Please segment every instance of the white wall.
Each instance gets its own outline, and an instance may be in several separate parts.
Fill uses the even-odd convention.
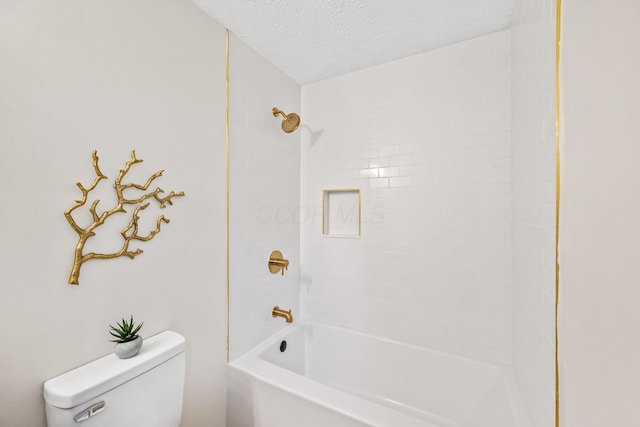
[[[555,405],[555,137],[555,45],[556,29],[555,0],[528,0],[518,2],[514,14],[511,32],[512,157],[513,233],[513,364],[520,389],[534,427],[549,427],[554,425]]]
[[[302,87],[302,112],[305,125],[301,132],[301,200],[305,214],[302,218],[301,237],[302,268],[301,297],[305,317],[479,359],[511,363],[511,181],[509,65],[509,31],[505,31]],[[362,189],[362,237],[358,239],[322,238],[320,207],[322,189],[357,187]]]
[[[561,427],[638,426],[637,406],[640,393],[640,346],[637,339],[640,326],[640,271],[638,267],[638,242],[640,238],[640,167],[640,129],[638,125],[640,90],[640,53],[638,49],[640,4],[633,0],[608,1],[593,0],[580,2],[563,2],[561,54],[561,120],[560,281],[560,317],[559,326]]]
[[[185,335],[187,342],[187,376],[182,426],[224,425],[226,369],[225,210],[225,30],[187,1],[153,0],[127,1],[67,0],[61,1],[34,0],[10,4],[0,12],[0,179],[4,182],[3,202],[0,206],[1,265],[0,272],[0,321],[3,326],[3,349],[0,353],[0,426],[45,426],[42,384],[47,379],[111,352],[107,325],[130,313],[144,322],[143,337],[171,328]],[[163,188],[185,190],[186,196],[164,211],[171,220],[152,241],[139,244],[144,253],[132,261],[127,258],[89,262],[83,266],[78,287],[67,284],[77,238],[62,214],[80,196],[75,182],[92,182],[91,150],[99,151],[102,171],[113,180],[133,149],[146,161],[139,168],[148,174],[165,168],[164,176],[156,182]]]
[[[230,253],[230,356],[233,360],[286,325],[284,319],[271,317],[271,308],[276,305],[287,310],[291,309],[295,320],[300,318],[299,301],[300,262],[298,209],[300,202],[300,130],[288,135],[281,130],[281,117],[275,118],[272,114],[272,108],[277,107],[283,111],[300,113],[300,86],[247,46],[232,34],[230,42]],[[280,250],[290,263],[285,275],[269,273],[267,266],[268,256],[274,250]]]

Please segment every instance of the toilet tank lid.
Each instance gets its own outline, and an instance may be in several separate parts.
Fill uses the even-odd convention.
[[[144,340],[139,354],[129,359],[120,359],[113,353],[51,379],[45,382],[43,392],[45,401],[52,406],[65,409],[72,408],[108,391],[157,366],[185,351],[185,337],[173,331],[166,331]]]

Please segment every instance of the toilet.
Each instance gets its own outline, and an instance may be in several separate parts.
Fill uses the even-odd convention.
[[[111,354],[56,377],[45,382],[43,392],[46,405],[47,427],[179,427],[181,417],[185,369],[185,337],[173,331],[166,331],[145,340],[139,354],[129,359],[119,359],[115,354]]]

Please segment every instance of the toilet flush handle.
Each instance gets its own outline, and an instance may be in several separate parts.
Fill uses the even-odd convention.
[[[84,421],[97,414],[101,412],[105,409],[105,403],[106,402],[102,401],[95,404],[81,412],[74,417],[74,421],[79,422],[77,423]]]

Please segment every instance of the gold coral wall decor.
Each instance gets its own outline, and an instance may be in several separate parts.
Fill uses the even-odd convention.
[[[88,210],[94,222],[85,227],[80,226],[72,216],[73,211],[86,205],[89,193],[97,187],[101,180],[108,179],[100,170],[97,153],[94,149],[92,156],[96,177],[91,185],[86,189],[80,182],[76,184],[82,193],[82,198],[75,201],[74,205],[64,212],[65,216],[71,227],[78,234],[79,239],[75,249],[73,265],[68,284],[79,285],[80,268],[84,262],[94,259],[107,259],[125,256],[133,259],[144,251],[140,249],[133,250],[129,248],[131,241],[148,241],[161,231],[161,222],[170,223],[169,219],[162,215],[156,219],[156,228],[147,235],[139,235],[139,214],[150,205],[150,201],[143,204],[146,200],[156,201],[160,208],[165,208],[166,204],[173,205],[172,198],[184,196],[184,192],[176,193],[172,191],[163,198],[164,190],[158,187],[154,190],[147,192],[154,180],[162,175],[164,171],[160,170],[149,177],[145,184],[127,183],[123,185],[122,181],[131,168],[144,160],[136,158],[135,149],[131,153],[131,158],[120,171],[114,182],[114,187],[117,199],[117,203],[114,207],[99,214],[98,209],[99,199],[94,200]],[[83,250],[87,240],[96,234],[95,230],[102,225],[112,216],[119,213],[127,213],[125,206],[135,207],[132,213],[131,221],[120,233],[123,239],[123,245],[119,251],[112,253],[101,253],[91,252],[84,254]],[[132,199],[127,198],[124,193],[127,190],[138,190],[143,192],[139,197]]]

